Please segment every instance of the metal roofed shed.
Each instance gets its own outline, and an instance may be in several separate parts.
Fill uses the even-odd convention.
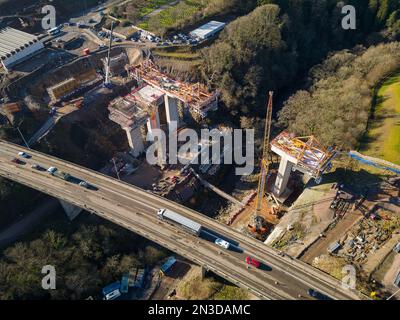
[[[225,26],[226,24],[222,22],[215,21],[211,21],[206,24],[196,29],[191,32],[190,33],[191,36],[199,39],[202,40],[208,39],[212,37],[217,33],[221,31]]]
[[[19,30],[7,27],[7,28],[0,29],[0,59],[1,63],[6,71],[8,72],[11,67],[31,57],[36,54],[44,48],[43,43],[39,40],[37,36],[32,35],[28,33],[23,32]]]

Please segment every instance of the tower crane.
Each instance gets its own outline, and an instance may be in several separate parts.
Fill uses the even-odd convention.
[[[267,229],[263,227],[263,219],[261,215],[262,203],[265,191],[265,188],[268,177],[270,160],[269,159],[269,150],[271,127],[272,120],[273,98],[273,91],[269,91],[269,98],[267,110],[264,135],[262,156],[261,161],[261,170],[258,185],[256,204],[256,209],[253,215],[253,222],[254,226],[249,224],[248,227],[255,233],[261,234],[266,233]]]

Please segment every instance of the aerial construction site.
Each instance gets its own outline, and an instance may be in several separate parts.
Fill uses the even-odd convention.
[[[208,14],[214,9],[206,1],[194,6],[186,1],[166,1],[161,5],[148,1],[103,1],[95,7],[63,17],[64,23],[48,30],[38,30],[33,17],[39,7],[33,5],[15,18],[0,15],[0,212],[0,246],[4,252],[0,257],[0,265],[11,263],[17,240],[29,248],[51,239],[73,252],[78,247],[83,255],[72,262],[60,252],[51,259],[77,264],[70,268],[92,269],[96,282],[88,275],[80,291],[66,280],[66,292],[74,299],[132,300],[145,299],[339,299],[346,297],[365,299],[399,299],[400,277],[400,155],[396,127],[399,117],[399,77],[395,72],[400,65],[396,41],[371,48],[336,46],[345,50],[314,57],[295,76],[292,71],[300,62],[279,62],[287,45],[275,49],[274,41],[252,24],[260,23],[259,18],[272,15],[275,4],[254,4],[253,10],[244,9]],[[58,298],[49,294],[28,289],[19,294],[0,275],[0,298]],[[315,273],[330,280],[317,288],[315,279],[308,281],[281,273],[279,263],[288,268],[302,267],[311,278]],[[347,292],[336,292],[347,266],[355,269],[357,285]],[[303,79],[306,69],[310,77],[302,83],[285,83],[284,78]],[[192,23],[180,19],[176,12],[191,13]],[[380,56],[395,62],[383,71]],[[179,21],[167,27],[165,15],[175,16]],[[248,166],[252,169],[242,174],[237,173]],[[28,269],[22,279],[31,279]],[[356,109],[365,104],[369,109]]]

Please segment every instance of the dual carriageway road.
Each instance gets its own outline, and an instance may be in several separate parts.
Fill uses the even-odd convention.
[[[360,298],[356,292],[343,289],[339,281],[324,273],[302,262],[286,256],[281,256],[274,250],[260,242],[229,227],[190,209],[144,190],[93,171],[59,159],[0,140],[0,175],[66,201],[102,217],[149,239],[217,274],[229,281],[248,290],[262,299],[284,300],[289,299],[311,299],[307,292],[310,287],[336,299],[351,300]],[[159,208],[167,208],[195,221],[219,237],[228,240],[234,245],[232,250],[225,250],[203,236],[197,237],[186,232],[178,226],[158,219],[156,213]],[[97,190],[89,190],[51,175],[31,168],[34,163],[46,168],[54,165],[60,171],[66,172],[95,186]],[[26,165],[19,165],[10,161],[21,151],[25,151],[33,157],[25,160]],[[262,262],[262,266],[258,269],[245,263],[245,259],[248,255]]]

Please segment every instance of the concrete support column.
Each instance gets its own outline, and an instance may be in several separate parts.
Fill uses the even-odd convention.
[[[147,123],[148,133],[151,136],[155,139],[153,143],[157,143],[158,164],[161,168],[164,168],[165,162],[166,151],[165,149],[166,141],[159,140],[160,136],[161,135],[153,135],[154,130],[156,129],[160,130],[160,119],[158,111],[158,106],[154,111]]]
[[[129,145],[132,149],[131,154],[135,157],[139,156],[143,151],[144,153],[144,145],[140,127],[132,128],[127,127],[123,129],[126,131]]]
[[[84,210],[79,207],[76,207],[76,206],[62,200],[59,200],[61,205],[63,208],[67,216],[70,220],[71,221],[75,219],[75,218]]]
[[[208,270],[203,266],[201,266],[201,279],[203,280],[205,277]]]
[[[170,97],[167,95],[165,95],[165,105],[166,117],[169,128],[169,132],[175,132],[177,129],[178,124],[179,120],[178,107],[177,105],[178,103],[177,99]]]
[[[282,156],[281,159],[279,169],[277,175],[275,184],[274,189],[274,194],[279,197],[283,194],[287,186],[291,172],[292,167],[292,163],[284,156]]]
[[[154,109],[153,113],[150,117],[150,118],[147,122],[148,133],[151,135],[153,134],[153,130],[158,129],[160,129],[160,119],[158,111],[158,107]]]

